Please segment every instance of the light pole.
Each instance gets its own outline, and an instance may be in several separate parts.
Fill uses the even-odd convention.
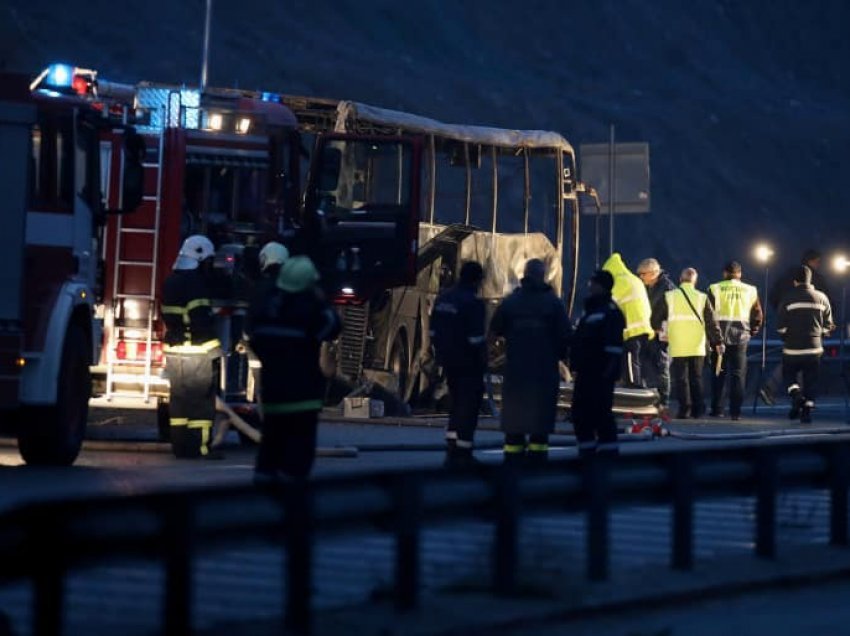
[[[766,363],[767,329],[767,304],[769,273],[769,263],[774,253],[771,247],[763,242],[755,246],[753,253],[755,260],[764,265],[764,285],[762,298],[764,299],[763,310],[763,317],[762,340],[761,362],[759,376],[755,391],[755,396],[752,409],[752,414],[756,413],[758,398],[758,392],[765,375]]]
[[[846,280],[845,275],[850,262],[844,255],[839,255],[834,258],[832,263],[834,271],[841,276],[842,286],[840,317],[839,357],[840,371],[840,376],[842,380],[845,407],[844,410],[845,421],[850,421],[847,416],[850,411],[850,403],[848,403],[848,383],[845,369],[844,354],[844,349],[845,337],[847,329],[846,314]]]

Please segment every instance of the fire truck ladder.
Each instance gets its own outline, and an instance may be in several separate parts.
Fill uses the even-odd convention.
[[[156,171],[156,194],[145,194],[142,201],[154,204],[153,227],[125,227],[122,215],[117,217],[116,241],[113,266],[112,296],[113,300],[113,323],[110,331],[105,392],[107,400],[117,397],[139,397],[137,392],[120,393],[113,389],[117,384],[142,382],[142,395],[146,403],[150,397],[153,355],[152,346],[154,321],[156,313],[157,260],[163,189],[162,179],[164,151],[165,127],[159,134],[158,146],[155,161],[148,156],[143,163],[143,169]],[[144,332],[141,337],[121,338],[135,331],[140,331],[139,326],[127,326],[124,311],[120,321],[116,319],[118,306],[128,300],[146,301],[148,308]],[[128,268],[149,268],[149,286],[145,293],[126,293],[122,288],[122,273]],[[152,235],[152,252],[143,259],[129,260],[123,256],[122,249],[128,236],[141,235]],[[144,359],[122,360],[117,357],[117,343],[121,340],[145,345]],[[143,374],[128,372],[143,367]]]

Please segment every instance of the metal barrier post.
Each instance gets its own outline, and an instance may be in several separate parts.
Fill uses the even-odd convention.
[[[609,553],[608,549],[609,529],[608,474],[611,458],[597,456],[589,457],[584,466],[585,492],[587,499],[587,576],[590,581],[602,581],[608,579]]]
[[[312,626],[311,603],[312,571],[312,516],[311,493],[307,481],[299,480],[287,485],[284,494],[284,501],[286,508],[285,522],[286,564],[287,575],[286,586],[286,600],[284,620],[284,629],[296,634],[310,634]]]
[[[834,546],[848,546],[848,481],[850,481],[850,470],[847,465],[850,460],[850,447],[842,444],[836,448],[832,449],[829,457],[830,485],[830,544]]]
[[[694,495],[692,462],[688,457],[674,456],[670,469],[670,475],[672,490],[672,529],[673,539],[671,559],[671,568],[689,571],[693,566],[693,499]]]
[[[192,594],[192,578],[191,574],[192,552],[191,542],[193,521],[193,513],[184,502],[174,501],[166,511],[163,529],[163,543],[165,551],[165,565],[166,573],[165,598],[163,603],[164,619],[164,633],[168,636],[181,636],[192,632],[191,608]]]
[[[420,474],[414,473],[407,475],[403,475],[396,487],[395,493],[396,499],[395,503],[397,516],[396,537],[395,607],[399,610],[409,610],[415,608],[418,603],[419,573],[419,546],[422,505],[422,479]]]
[[[518,474],[513,466],[500,465],[495,472],[495,491],[496,521],[493,562],[494,593],[505,596],[515,593],[517,583],[519,528],[518,520],[520,507],[518,485]]]
[[[776,497],[778,485],[778,472],[776,456],[770,449],[759,449],[756,456],[756,554],[761,557],[768,558],[774,558],[776,554]]]

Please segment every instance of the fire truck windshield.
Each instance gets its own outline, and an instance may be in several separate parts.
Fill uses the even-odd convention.
[[[267,206],[269,190],[269,178],[267,165],[227,165],[212,159],[204,163],[190,163],[186,166],[185,181],[185,204],[182,233],[186,235],[198,232],[209,235],[217,244],[225,239],[224,235],[242,230],[255,231],[274,227],[274,211]]]

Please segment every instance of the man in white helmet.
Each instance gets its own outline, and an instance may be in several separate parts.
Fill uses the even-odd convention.
[[[173,271],[164,281],[161,297],[161,314],[166,327],[165,340],[166,369],[170,384],[170,436],[174,455],[179,458],[218,458],[221,454],[210,451],[209,445],[215,412],[216,382],[215,366],[221,353],[212,312],[210,276],[215,251],[212,242],[204,235],[192,235],[184,241],[173,267]]]

